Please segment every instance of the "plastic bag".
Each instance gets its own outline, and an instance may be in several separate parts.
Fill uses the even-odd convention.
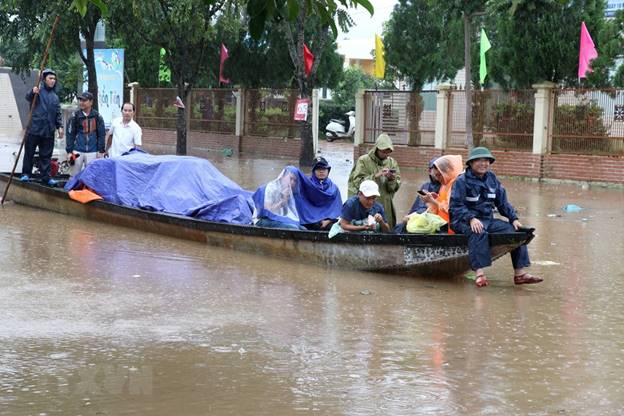
[[[416,213],[410,214],[406,227],[407,233],[432,234],[438,232],[442,226],[448,223],[439,216],[431,213],[426,212],[421,214]]]

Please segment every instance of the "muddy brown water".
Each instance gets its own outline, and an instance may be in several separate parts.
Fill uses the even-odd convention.
[[[530,246],[534,272],[546,278],[544,284],[520,287],[512,285],[510,259],[501,259],[488,271],[492,286],[478,290],[466,279],[419,279],[324,268],[252,255],[81,220],[7,203],[0,214],[0,415],[286,415],[309,414],[339,415],[486,414],[622,414],[624,410],[624,237],[624,192],[620,190],[504,181],[524,224],[537,227],[537,236]],[[249,189],[276,176],[286,161],[225,159],[213,157],[221,170]],[[404,171],[404,185],[397,198],[400,213],[409,207],[424,174]],[[350,162],[348,153],[325,149],[334,167],[331,174],[344,190]],[[585,208],[579,213],[565,213],[561,208],[570,202]]]

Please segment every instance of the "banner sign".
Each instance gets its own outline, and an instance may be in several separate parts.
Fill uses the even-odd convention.
[[[294,118],[295,121],[305,121],[307,120],[308,112],[308,108],[310,103],[310,99],[297,99],[296,104]]]
[[[94,51],[98,90],[98,111],[102,116],[108,129],[113,119],[121,116],[121,106],[123,102],[124,84],[124,49],[95,49]],[[88,84],[85,80],[83,87],[85,92],[88,88]],[[83,80],[88,78],[85,66]]]

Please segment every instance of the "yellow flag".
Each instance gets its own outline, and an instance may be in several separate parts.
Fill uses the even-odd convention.
[[[385,75],[385,65],[384,52],[384,48],[381,37],[376,34],[375,37],[375,61],[374,76],[379,79],[383,79]]]

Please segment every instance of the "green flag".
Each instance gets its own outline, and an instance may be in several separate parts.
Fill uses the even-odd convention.
[[[486,56],[486,52],[492,47],[483,28],[481,29],[480,44],[480,84],[484,84],[488,71],[487,72]]]

